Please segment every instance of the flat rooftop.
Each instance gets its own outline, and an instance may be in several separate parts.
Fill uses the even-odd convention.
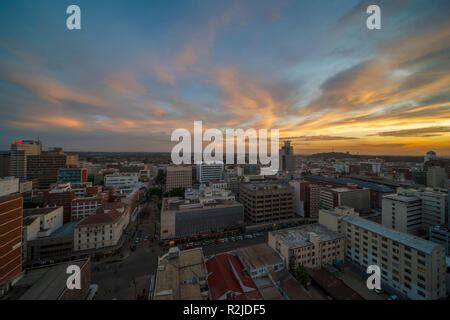
[[[66,272],[68,265],[77,265],[81,268],[88,262],[88,258],[83,260],[71,261],[59,264],[32,269],[26,272],[22,279],[18,281],[11,292],[10,298],[17,300],[57,300],[66,289],[67,276]]]
[[[310,232],[318,235],[321,241],[331,241],[343,238],[343,236],[335,232],[330,230],[321,224],[315,223],[292,228],[283,229],[275,231],[271,231],[270,233],[285,243],[288,247],[293,248],[306,246],[312,244],[309,240]]]
[[[377,234],[381,236],[398,242],[404,245],[425,253],[430,254],[436,247],[440,246],[439,244],[429,241],[423,239],[412,235],[396,231],[385,227],[380,224],[371,221],[357,216],[344,216],[342,220]]]
[[[203,300],[201,285],[201,277],[206,281],[206,270],[204,262],[204,258],[202,248],[195,248],[193,249],[178,251],[180,253],[171,255],[170,252],[160,258],[158,264],[154,294],[154,300]]]
[[[277,189],[285,189],[292,188],[292,187],[286,184],[270,182],[252,182],[250,183],[245,183],[241,185],[241,188],[244,188],[250,190],[257,191]]]
[[[212,201],[205,203],[201,203],[198,201],[186,201],[179,198],[164,198],[162,206],[163,211],[181,211],[200,210],[204,210],[213,208],[217,208],[235,206],[242,206],[242,204],[234,200],[220,199],[215,199]]]
[[[23,211],[24,217],[35,215],[45,215],[50,213],[60,208],[61,207],[55,206],[57,207],[50,207],[38,208],[24,209]]]
[[[265,266],[269,266],[283,262],[280,256],[270,247],[265,243],[261,243],[263,244],[259,244],[238,248],[237,253],[240,259],[247,268],[254,269],[258,269]]]
[[[383,198],[406,203],[410,203],[415,202],[420,200],[420,198],[411,195],[411,196],[404,195],[398,194],[389,194],[391,195],[387,195],[383,196]]]

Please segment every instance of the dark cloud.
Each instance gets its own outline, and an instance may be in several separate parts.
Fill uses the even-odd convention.
[[[370,135],[368,136],[381,136],[402,137],[409,137],[413,136],[418,137],[428,137],[437,136],[438,133],[450,133],[450,127],[448,126],[434,126],[436,127],[431,127],[412,129],[399,130],[395,131],[380,132],[376,134]]]
[[[316,136],[303,136],[287,137],[283,137],[283,140],[294,140],[298,142],[301,141],[331,141],[350,140],[355,140],[359,139],[355,137],[335,136],[322,135],[318,135]]]

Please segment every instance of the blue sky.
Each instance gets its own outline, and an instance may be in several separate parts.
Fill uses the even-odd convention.
[[[301,153],[335,150],[377,154],[396,153],[420,154],[432,147],[441,154],[450,155],[450,62],[450,1],[359,1],[355,0],[321,1],[290,0],[198,1],[105,1],[5,1],[0,2],[0,149],[8,149],[12,139],[40,137],[46,146],[61,146],[68,150],[117,151],[170,151],[170,133],[176,128],[192,129],[193,120],[203,120],[206,127],[280,128],[283,137],[294,137],[296,152]],[[382,15],[382,30],[372,32],[366,28],[366,7],[370,4],[380,4]],[[81,7],[82,30],[70,31],[65,28],[66,9],[72,3]]]

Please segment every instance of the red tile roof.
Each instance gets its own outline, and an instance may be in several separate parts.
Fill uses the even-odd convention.
[[[89,216],[81,220],[77,225],[77,227],[89,225],[102,224],[109,224],[114,223],[121,217],[121,213],[116,210],[112,210],[105,213],[97,213]]]
[[[244,272],[244,267],[238,257],[230,253],[223,253],[210,258],[206,263],[206,267],[208,271],[208,284],[211,297],[214,300],[231,299],[240,300],[245,300],[262,299],[253,280]]]

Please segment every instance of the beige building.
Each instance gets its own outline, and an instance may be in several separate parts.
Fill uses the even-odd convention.
[[[428,168],[427,172],[427,176],[426,180],[427,186],[435,188],[443,188],[447,187],[447,173],[444,167],[433,166]]]
[[[437,225],[441,225],[445,224],[448,207],[448,195],[446,189],[440,189],[426,188],[418,190],[414,189],[403,189],[399,188],[397,194],[389,195],[384,196],[382,200],[382,224],[386,227],[399,231],[415,235],[427,235],[429,228]]]
[[[156,300],[206,300],[208,296],[207,274],[204,259],[202,248],[197,248],[181,251],[176,247],[171,247],[167,253],[159,258],[158,262],[153,299]]]
[[[365,269],[370,265],[378,265],[381,269],[382,286],[387,285],[411,299],[420,300],[432,300],[446,298],[446,277],[445,248],[440,245],[414,236],[389,229],[379,224],[357,216],[346,216],[341,218],[341,229],[346,239],[346,258]]]
[[[337,233],[319,224],[311,224],[298,227],[269,232],[268,241],[268,245],[281,255],[286,265],[291,269],[300,265],[305,267],[314,268],[332,264],[335,261],[344,259],[345,245],[344,236]]]
[[[166,190],[169,191],[176,188],[192,188],[192,166],[168,166],[166,170]]]
[[[295,217],[294,206],[294,188],[291,186],[283,184],[269,183],[264,182],[262,183],[249,183],[241,184],[240,189],[239,201],[244,205],[246,219],[250,222],[255,223],[261,223],[274,222]]]
[[[340,227],[340,218],[347,216],[359,216],[359,213],[355,212],[354,208],[349,207],[345,206],[340,206],[333,209],[319,209],[319,218],[318,222],[322,225],[335,232],[342,233]]]
[[[74,233],[74,251],[95,250],[111,247],[118,245],[122,237],[124,231],[128,225],[130,218],[129,207],[119,201],[118,203],[108,203],[97,213],[89,216],[83,219],[76,225]]]

